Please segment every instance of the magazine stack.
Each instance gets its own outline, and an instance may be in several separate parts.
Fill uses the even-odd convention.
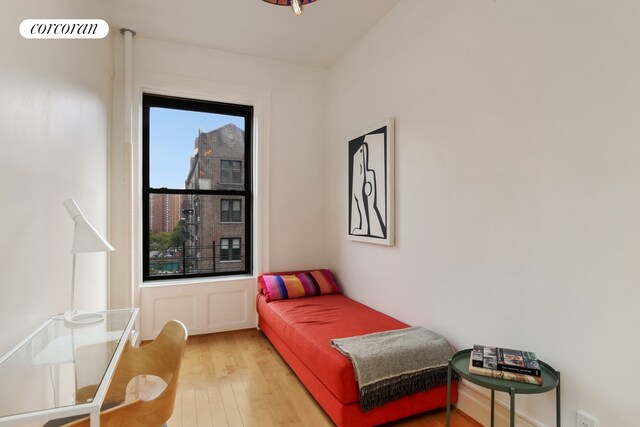
[[[474,345],[470,359],[469,372],[473,374],[538,385],[542,385],[541,369],[536,356],[534,352],[517,350],[479,345]]]

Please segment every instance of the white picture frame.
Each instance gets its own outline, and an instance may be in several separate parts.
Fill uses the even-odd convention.
[[[347,145],[348,176],[347,233],[347,238],[354,241],[364,242],[390,246],[394,244],[394,150],[395,146],[394,135],[394,120],[391,118],[360,131],[350,138]]]

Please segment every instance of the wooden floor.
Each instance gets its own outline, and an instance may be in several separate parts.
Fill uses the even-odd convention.
[[[294,426],[311,427],[334,426],[332,422],[259,330],[246,330],[190,337],[187,345],[174,414],[168,423],[169,427],[241,426],[245,427]],[[435,411],[390,424],[394,426],[413,427],[445,427],[445,411]],[[476,427],[481,425],[455,409],[452,413],[452,427]]]

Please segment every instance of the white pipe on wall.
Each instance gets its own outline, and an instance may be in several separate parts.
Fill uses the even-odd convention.
[[[124,37],[124,141],[128,144],[132,144],[132,107],[132,94],[133,66],[132,62],[133,48],[133,37],[136,33],[132,30],[124,28],[120,30]]]
[[[130,29],[122,28],[120,31],[124,37],[124,94],[123,98],[124,102],[123,145],[129,161],[128,170],[130,180],[128,190],[129,224],[129,253],[133,254],[135,249],[134,240],[132,236],[135,229],[135,222],[134,208],[135,206],[133,184],[135,181],[133,174],[133,137],[132,133],[133,107],[133,37],[137,33]],[[135,304],[135,283],[134,273],[135,269],[133,263],[135,257],[129,255],[128,268],[129,277],[128,284],[128,292],[125,293],[126,305],[132,308]]]

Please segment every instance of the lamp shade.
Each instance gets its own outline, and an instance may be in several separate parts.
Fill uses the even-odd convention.
[[[74,221],[75,225],[74,238],[71,253],[103,252],[114,251],[113,246],[102,237],[86,219],[73,199],[68,199],[63,202],[65,207]]]

